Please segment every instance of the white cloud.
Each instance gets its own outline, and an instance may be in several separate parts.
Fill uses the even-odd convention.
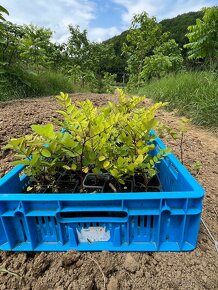
[[[165,1],[161,0],[133,0],[135,1],[129,0],[112,0],[113,2],[122,6],[126,9],[125,10],[122,15],[122,19],[125,25],[129,25],[134,14],[137,14],[145,11],[151,16],[156,16],[158,20],[160,20],[177,16],[179,14],[185,13],[191,11],[197,11],[204,7],[209,6],[213,6],[215,1],[199,0],[186,0],[188,1],[180,0],[169,0]]]
[[[140,12],[145,11],[151,16],[152,16],[156,14],[157,7],[163,6],[165,1],[158,0],[154,1],[150,0],[146,1],[140,0],[131,1],[133,0],[112,0],[113,2],[122,6],[125,8],[125,12],[123,12],[122,17],[122,19],[125,24],[129,24],[130,23],[133,16],[135,14],[142,13]]]
[[[96,18],[95,11],[96,5],[93,1],[89,0],[45,0],[24,0],[20,1],[10,0],[2,0],[1,5],[8,9],[10,15],[7,19],[11,21],[18,24],[27,24],[32,23],[37,25],[51,28],[52,30],[56,32],[54,35],[54,40],[60,42],[66,40],[68,37],[68,24],[79,25],[83,29],[87,29],[91,21]]]
[[[90,28],[88,31],[88,36],[90,40],[98,42],[101,42],[112,37],[121,33],[122,31],[116,27],[103,28],[101,27],[96,27],[94,28]]]

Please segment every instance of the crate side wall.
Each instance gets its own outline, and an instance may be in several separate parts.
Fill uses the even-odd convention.
[[[16,167],[0,181],[0,250],[27,251],[64,251],[68,250],[95,251],[103,250],[116,251],[184,251],[193,250],[196,246],[202,208],[203,190],[194,179],[171,154],[159,164],[159,174],[164,192],[154,193],[125,193],[97,194],[93,195],[87,194],[54,194],[50,195],[36,194],[20,194],[28,181],[26,177],[20,175],[23,168]]]

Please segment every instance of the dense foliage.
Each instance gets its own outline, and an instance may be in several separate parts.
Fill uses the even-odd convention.
[[[197,19],[196,24],[188,27],[189,33],[186,34],[190,42],[184,46],[189,49],[188,54],[190,59],[205,59],[207,63],[209,63],[211,68],[215,67],[217,63],[218,57],[218,7],[214,7],[203,10],[205,11],[203,20]]]
[[[126,55],[122,53],[123,45],[123,44],[127,42],[126,36],[127,38],[128,31],[124,31],[119,35],[112,38],[102,43],[106,44],[104,45],[109,45],[113,47],[114,53],[114,58],[113,62],[109,63],[108,70],[108,72],[112,73],[117,75],[117,81],[120,83],[126,83],[128,79],[128,75],[126,71],[127,63],[127,55]]]
[[[167,73],[176,71],[181,68],[183,60],[178,44],[174,40],[169,38],[169,33],[163,33],[161,26],[156,21],[155,17],[149,18],[146,12],[133,17],[132,24],[127,36],[128,43],[124,43],[123,51],[127,54],[128,60],[127,60],[129,76],[128,86],[134,88],[139,86],[146,81],[150,81],[154,77],[161,77]]]
[[[125,179],[136,174],[140,174],[143,178],[143,183],[145,187],[149,179],[156,174],[155,164],[157,163],[168,154],[169,149],[154,151],[155,147],[153,143],[156,136],[149,131],[159,127],[163,128],[163,126],[155,117],[157,110],[165,105],[165,103],[159,102],[147,108],[144,106],[138,106],[144,99],[144,97],[126,97],[122,90],[118,90],[118,102],[115,103],[109,102],[105,107],[95,108],[90,100],[73,102],[67,94],[62,93],[56,98],[61,108],[57,111],[61,117],[55,120],[62,130],[55,129],[54,124],[50,123],[45,125],[32,125],[32,134],[15,139],[11,139],[5,149],[12,149],[16,152],[15,156],[17,160],[13,164],[22,164],[27,165],[26,170],[27,175],[38,183],[50,182],[54,183],[56,179],[56,174],[62,169],[68,170],[72,172],[77,172],[81,179],[82,184],[84,173],[93,172],[96,176],[107,172],[121,184],[125,184]]]

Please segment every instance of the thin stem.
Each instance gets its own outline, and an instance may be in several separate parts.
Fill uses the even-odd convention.
[[[180,158],[182,165],[184,163],[183,156],[184,148],[183,150],[184,138],[184,134],[182,131],[181,135],[180,146]]]

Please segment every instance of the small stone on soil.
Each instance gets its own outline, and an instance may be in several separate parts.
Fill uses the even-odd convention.
[[[134,273],[138,270],[139,266],[138,263],[133,257],[130,253],[127,253],[126,258],[124,262],[124,265],[123,265],[126,270],[132,273]]]
[[[120,288],[119,289],[119,284],[118,280],[114,277],[112,276],[109,281],[108,285],[107,286],[107,290],[119,290]]]
[[[70,251],[66,253],[65,253],[62,258],[62,266],[64,267],[68,267],[76,263],[79,259],[81,255],[82,254],[76,251]]]

